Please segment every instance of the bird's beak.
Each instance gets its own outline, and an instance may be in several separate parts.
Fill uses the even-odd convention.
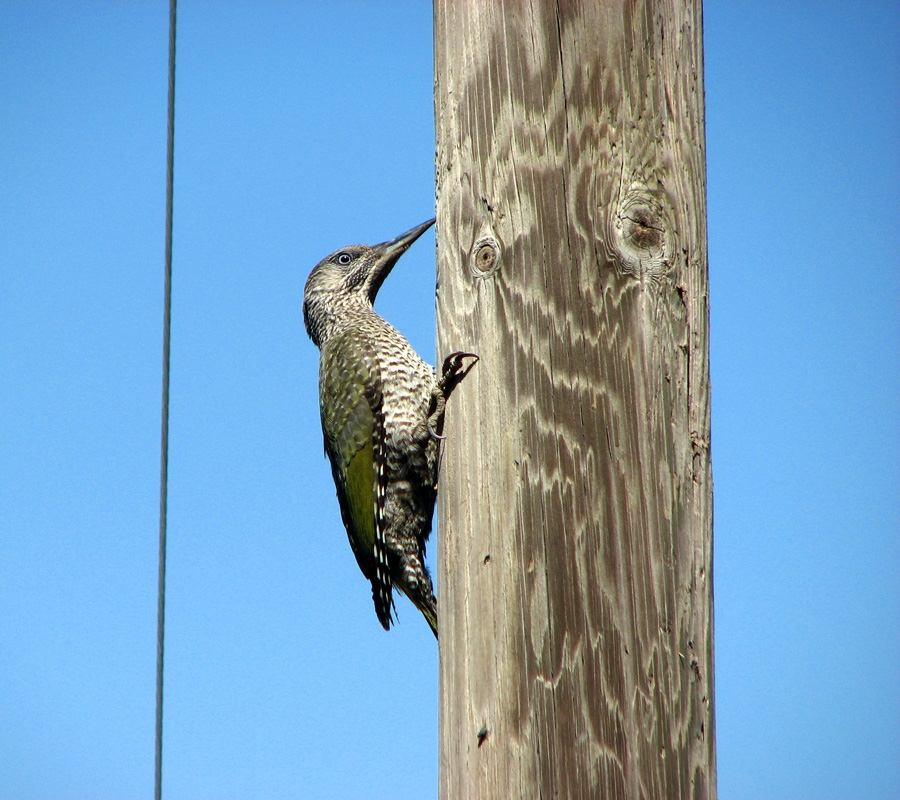
[[[435,219],[431,219],[413,228],[394,239],[376,246],[375,259],[369,277],[369,296],[373,303],[378,291],[395,264],[399,259],[419,237],[435,223]]]

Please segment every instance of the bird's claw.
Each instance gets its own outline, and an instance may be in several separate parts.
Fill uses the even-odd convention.
[[[448,355],[443,362],[441,378],[439,384],[446,400],[458,384],[463,380],[478,361],[480,357],[473,353],[458,351]],[[465,364],[466,359],[473,359],[471,363]]]

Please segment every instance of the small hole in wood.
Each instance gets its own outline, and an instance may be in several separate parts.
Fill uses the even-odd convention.
[[[487,272],[492,268],[496,260],[496,250],[489,244],[484,244],[479,247],[475,257],[476,269],[482,273]]]
[[[477,277],[486,277],[493,274],[499,268],[500,254],[499,243],[491,236],[486,236],[481,238],[475,242],[472,253],[472,272]]]

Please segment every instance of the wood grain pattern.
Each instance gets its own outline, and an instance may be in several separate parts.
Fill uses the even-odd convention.
[[[477,352],[482,360],[456,393],[448,413],[439,500],[440,726],[440,797],[446,800],[465,798],[712,798],[716,797],[713,693],[712,559],[712,482],[709,452],[708,293],[705,215],[705,161],[701,10],[699,1],[626,0],[435,0],[435,75],[439,357],[456,349]]]

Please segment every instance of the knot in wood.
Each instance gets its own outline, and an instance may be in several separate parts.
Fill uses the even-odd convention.
[[[623,200],[613,220],[612,239],[614,243],[619,265],[623,272],[641,278],[658,279],[665,273],[669,262],[669,224],[666,212],[658,198],[645,191],[638,190],[629,193]]]
[[[472,250],[472,272],[477,277],[487,277],[495,273],[499,267],[500,259],[500,250],[499,245],[493,237],[488,236],[478,239],[475,243]]]
[[[646,250],[649,254],[659,250],[663,232],[657,225],[652,215],[644,208],[637,208],[632,211],[632,215],[626,218],[624,222],[624,235],[637,249]]]

